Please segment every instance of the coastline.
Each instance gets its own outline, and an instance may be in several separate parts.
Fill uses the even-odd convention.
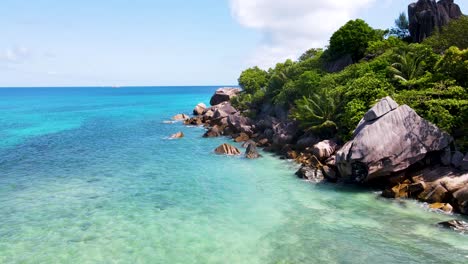
[[[262,158],[258,153],[257,148],[261,148],[265,151],[273,153],[281,159],[289,159],[301,165],[300,169],[295,173],[298,177],[314,183],[328,182],[333,183],[354,184],[380,190],[381,197],[395,199],[413,199],[426,204],[428,209],[466,220],[468,201],[466,194],[468,180],[467,155],[460,157],[457,152],[452,155],[448,150],[453,139],[434,125],[421,118],[410,108],[405,105],[400,107],[389,97],[384,98],[371,109],[362,120],[355,132],[355,138],[362,125],[366,129],[366,118],[372,122],[396,109],[405,109],[410,113],[415,115],[412,121],[416,118],[425,125],[424,130],[430,130],[431,136],[427,140],[439,142],[417,160],[396,172],[387,172],[382,177],[378,167],[373,179],[368,179],[372,173],[366,165],[359,162],[367,172],[359,174],[363,168],[356,168],[356,163],[349,162],[350,148],[353,144],[352,140],[346,143],[331,139],[322,140],[309,132],[301,130],[295,121],[290,119],[288,113],[279,108],[269,105],[263,107],[262,113],[254,119],[245,116],[231,105],[230,100],[235,97],[242,91],[238,88],[224,87],[217,90],[210,100],[210,108],[200,102],[194,109],[192,117],[184,115],[174,116],[186,125],[204,126],[206,131],[203,137],[208,138],[224,136],[242,145],[246,150],[244,155],[248,159]],[[463,232],[468,231],[468,225],[460,219],[437,224],[441,226]],[[223,144],[214,151],[218,154],[235,155],[241,155],[241,151],[235,147],[228,144]],[[422,144],[421,139],[415,140]]]

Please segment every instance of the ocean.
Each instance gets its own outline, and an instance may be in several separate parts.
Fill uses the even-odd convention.
[[[188,127],[180,123],[164,123],[177,113],[190,113],[198,102],[208,102],[216,87],[126,87],[122,88],[38,88],[0,89],[0,263],[468,263],[468,236],[439,228],[436,223],[457,217],[429,211],[424,205],[410,200],[398,201],[380,198],[377,192],[352,186],[326,184],[316,185],[298,179],[293,175],[298,165],[266,153],[258,160],[214,155],[213,149],[230,140],[226,138],[204,139],[202,127]],[[167,137],[181,130],[186,135],[181,140],[171,140]]]

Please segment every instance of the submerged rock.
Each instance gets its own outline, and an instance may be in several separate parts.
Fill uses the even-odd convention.
[[[260,157],[260,154],[259,154],[255,143],[253,142],[249,142],[251,143],[247,145],[247,148],[245,153],[245,157],[249,159],[256,159]]]
[[[441,222],[437,224],[440,226],[460,232],[468,232],[468,223],[463,221],[457,220],[449,220],[451,221]]]
[[[241,90],[238,88],[219,88],[215,93],[210,100],[210,103],[212,106],[217,105],[223,102],[229,101],[232,98],[238,95],[238,92],[239,94]]]
[[[172,117],[172,119],[176,121],[182,121],[186,120],[190,118],[191,117],[185,114],[178,114]]]
[[[221,145],[214,150],[216,154],[227,155],[239,155],[242,153],[237,148],[231,145],[225,143]]]
[[[178,132],[176,133],[170,136],[172,137],[169,138],[173,139],[177,139],[182,138],[184,137],[184,133],[182,132]]]
[[[296,175],[300,178],[308,180],[312,182],[317,183],[323,182],[325,178],[321,169],[309,166],[307,166],[303,165],[296,173]]]
[[[376,112],[380,117],[374,120],[368,121],[363,119],[354,132],[353,140],[346,143],[336,154],[336,163],[341,175],[352,179],[359,182],[372,180],[381,177],[388,177],[393,173],[401,171],[406,169],[413,164],[423,159],[427,153],[439,151],[444,149],[451,143],[452,139],[449,135],[416,114],[416,112],[406,105],[400,106],[395,109],[393,107],[396,103],[388,97],[381,100],[371,111],[375,114],[365,114],[369,116],[376,116]],[[380,111],[385,108],[387,112]]]

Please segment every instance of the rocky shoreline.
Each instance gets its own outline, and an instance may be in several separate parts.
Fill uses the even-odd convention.
[[[183,120],[186,125],[204,126],[207,130],[203,137],[229,136],[236,142],[243,143],[242,147],[246,148],[245,157],[250,159],[259,158],[257,147],[278,154],[281,158],[294,160],[302,165],[296,175],[301,178],[317,183],[322,182],[340,182],[374,186],[382,189],[382,196],[388,198],[411,198],[428,203],[430,208],[450,213],[468,214],[468,155],[454,150],[452,137],[421,117],[412,109],[405,105],[400,106],[390,97],[383,98],[367,112],[355,130],[351,140],[343,144],[334,138],[325,140],[299,128],[298,124],[288,118],[288,113],[280,107],[265,103],[256,118],[249,118],[235,109],[229,101],[242,90],[235,88],[219,88],[211,98],[209,107],[201,103],[194,107],[193,118],[183,114],[175,115],[174,120]],[[216,154],[241,155],[240,150],[228,144],[224,144],[215,150]],[[468,231],[466,223],[452,221],[456,226],[446,223],[440,225],[460,231]]]

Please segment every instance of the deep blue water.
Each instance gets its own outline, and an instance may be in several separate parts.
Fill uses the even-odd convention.
[[[177,113],[189,113],[198,102],[208,102],[216,87],[134,87],[130,88],[62,88],[0,89],[0,263],[382,263],[466,263],[468,259],[468,237],[438,228],[433,224],[455,217],[427,211],[422,205],[412,201],[395,201],[380,199],[376,193],[345,186],[315,185],[296,179],[293,174],[298,165],[265,154],[260,160],[247,160],[241,157],[216,156],[212,150],[229,139],[202,139],[203,128],[163,123]],[[186,136],[179,140],[169,140],[168,136],[182,130]]]

